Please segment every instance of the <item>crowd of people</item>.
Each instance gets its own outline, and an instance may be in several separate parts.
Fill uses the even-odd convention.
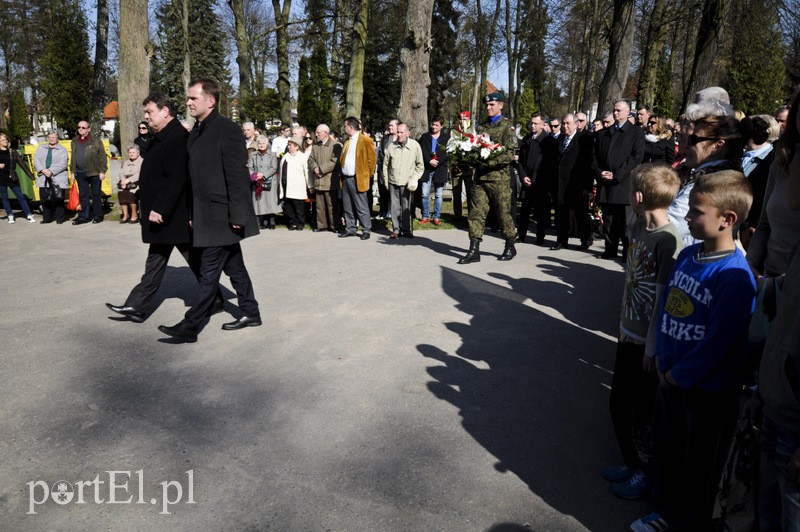
[[[467,197],[469,248],[458,264],[479,263],[486,224],[500,231],[506,243],[499,261],[513,260],[533,221],[536,245],[545,246],[548,233],[556,233],[550,251],[566,250],[573,235],[579,240],[578,250],[590,250],[596,234],[603,239],[602,259],[622,259],[626,272],[610,406],[611,420],[624,463],[601,469],[614,494],[626,499],[651,498],[658,510],[631,524],[632,531],[711,530],[718,488],[734,434],[748,423],[761,429],[758,507],[752,512],[760,530],[800,530],[800,308],[800,255],[796,254],[800,235],[800,92],[774,113],[744,116],[733,109],[726,90],[714,86],[700,91],[677,121],[618,99],[611,112],[592,121],[580,112],[552,118],[537,112],[528,120],[529,133],[521,138],[503,113],[504,95],[494,92],[481,99],[487,116],[473,128],[469,111],[459,114],[458,126],[448,133],[443,117],[432,118],[429,131],[414,140],[407,124],[393,119],[376,142],[356,117],[345,118],[341,138],[325,124],[316,125],[313,136],[305,127],[284,125],[272,141],[249,122],[238,126],[217,112],[219,89],[213,79],[191,81],[187,106],[196,123],[189,132],[175,117],[175,103],[156,92],[143,101],[145,116],[118,183],[122,223],[141,223],[143,241],[150,245],[144,276],[122,305],[106,304],[111,310],[135,322],[146,321],[173,247],[184,256],[201,286],[182,322],[158,329],[179,342],[194,342],[209,316],[226,308],[218,286],[223,270],[232,280],[243,316],[222,326],[226,331],[261,325],[260,312],[238,243],[262,229],[275,230],[279,214],[289,231],[311,230],[370,240],[373,218],[390,220],[388,239],[412,238],[416,205],[420,210],[418,225],[441,225],[445,184],[453,183],[455,217],[462,216],[462,189]],[[107,172],[107,157],[86,121],[79,122],[69,167],[80,189],[81,209],[73,225],[103,222],[99,184]],[[35,183],[41,190],[43,223],[66,221],[67,153],[52,132],[34,155]],[[15,222],[6,194],[10,186],[29,221],[36,221],[15,180],[17,166],[26,167],[0,133],[0,188],[10,223]],[[456,137],[489,139],[496,154],[468,161],[451,148]]]

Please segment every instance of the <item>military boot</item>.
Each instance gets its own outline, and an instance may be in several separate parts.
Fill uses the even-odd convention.
[[[466,264],[476,262],[480,262],[480,241],[476,239],[470,239],[470,245],[468,253],[462,258],[458,262],[458,264]]]
[[[498,260],[503,261],[507,261],[512,259],[517,254],[514,243],[514,237],[506,240],[504,251],[500,257],[498,257]]]

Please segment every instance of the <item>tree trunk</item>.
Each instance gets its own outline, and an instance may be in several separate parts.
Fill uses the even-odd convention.
[[[704,0],[693,60],[689,78],[684,90],[682,101],[681,110],[685,111],[690,99],[700,86],[705,84],[707,77],[712,71],[712,66],[719,41],[719,34],[723,23],[725,11],[728,5],[728,0]]]
[[[105,104],[106,94],[107,66],[108,58],[108,37],[109,15],[108,0],[97,0],[97,17],[95,51],[95,55],[93,75],[91,95],[91,104],[92,114],[90,121],[94,130],[99,132],[101,126],[103,122],[103,109]]]
[[[363,98],[363,83],[365,52],[365,45],[367,37],[369,6],[369,0],[360,0],[358,13],[354,21],[352,36],[352,52],[346,100],[346,116],[359,118],[361,114]],[[428,26],[430,29],[430,22]]]
[[[592,0],[592,13],[590,21],[587,25],[587,29],[584,42],[588,44],[585,56],[586,60],[584,66],[583,93],[579,103],[579,110],[583,110],[588,111],[592,101],[592,86],[596,75],[598,51],[600,39],[596,38],[591,38],[599,34],[598,30],[600,23],[600,0]]]
[[[245,101],[250,96],[251,90],[251,61],[250,50],[245,21],[245,15],[244,0],[227,0],[234,16],[235,30],[236,33],[235,38],[237,50],[237,62],[239,73],[239,92],[240,102]],[[240,117],[246,120],[246,116],[243,112]]]
[[[654,0],[653,7],[651,14],[644,45],[644,53],[642,61],[640,78],[638,86],[637,107],[646,106],[651,109],[655,100],[656,85],[659,67],[659,59],[664,49],[666,34],[669,26],[665,23],[665,0]]]
[[[600,88],[598,112],[599,116],[611,109],[615,100],[621,98],[628,79],[632,55],[634,36],[634,14],[635,0],[614,0],[614,9],[609,41],[609,53],[607,67]]]
[[[428,88],[431,82],[429,71],[431,48],[431,26],[434,0],[409,0],[406,13],[406,33],[400,53],[400,66],[401,89],[398,113],[399,118],[407,124],[412,138],[416,138],[427,130],[428,118],[427,102],[428,98]]]
[[[121,150],[124,154],[125,147],[131,145],[136,135],[136,124],[143,119],[141,103],[149,92],[150,74],[150,56],[152,51],[149,39],[148,0],[126,0],[120,3],[119,21],[120,25],[119,61],[118,65],[119,77],[118,83],[119,101]]]
[[[189,0],[182,0],[182,26],[184,65],[182,75],[184,90],[184,94],[188,94],[189,84],[192,78],[191,73],[191,61],[189,49]],[[186,118],[189,123],[193,125],[194,123],[194,118],[190,116],[187,111]],[[184,106],[186,102],[181,102],[177,105]]]
[[[272,0],[276,27],[276,36],[277,44],[276,49],[278,72],[277,89],[281,103],[281,122],[288,124],[292,124],[291,107],[291,101],[289,73],[288,27],[291,4],[291,0],[283,0],[283,6],[281,7],[280,0]]]

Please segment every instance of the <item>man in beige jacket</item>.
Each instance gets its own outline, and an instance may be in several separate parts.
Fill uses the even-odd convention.
[[[411,194],[416,190],[418,182],[424,171],[423,155],[419,143],[413,139],[409,138],[410,133],[407,124],[399,123],[397,127],[397,139],[386,148],[383,164],[383,174],[384,183],[389,189],[393,230],[390,238],[395,239],[401,236],[413,238],[411,227]]]

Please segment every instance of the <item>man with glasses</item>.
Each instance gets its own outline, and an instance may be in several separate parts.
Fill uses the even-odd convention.
[[[71,161],[70,170],[78,184],[81,210],[76,220],[71,223],[75,225],[81,225],[89,222],[90,198],[91,189],[92,223],[102,223],[104,218],[102,207],[101,190],[101,180],[105,179],[105,174],[108,168],[108,161],[105,149],[100,139],[92,136],[89,123],[85,120],[81,120],[77,125],[78,134],[71,142]]]
[[[577,129],[577,133],[582,133],[587,130],[588,121],[586,113],[579,112],[575,114],[577,122],[576,123]]]
[[[595,145],[593,166],[598,184],[597,200],[603,210],[603,231],[605,239],[605,249],[600,258],[613,259],[617,257],[619,243],[622,241],[622,259],[626,260],[628,244],[626,232],[628,215],[632,216],[629,201],[630,184],[629,179],[632,169],[644,160],[645,134],[644,128],[635,127],[628,119],[631,107],[626,100],[618,100],[614,103],[613,112],[614,125],[604,129],[599,136]]]
[[[561,133],[560,127],[562,127],[558,118],[552,118],[549,120],[550,134],[554,139],[558,140],[559,137]]]

